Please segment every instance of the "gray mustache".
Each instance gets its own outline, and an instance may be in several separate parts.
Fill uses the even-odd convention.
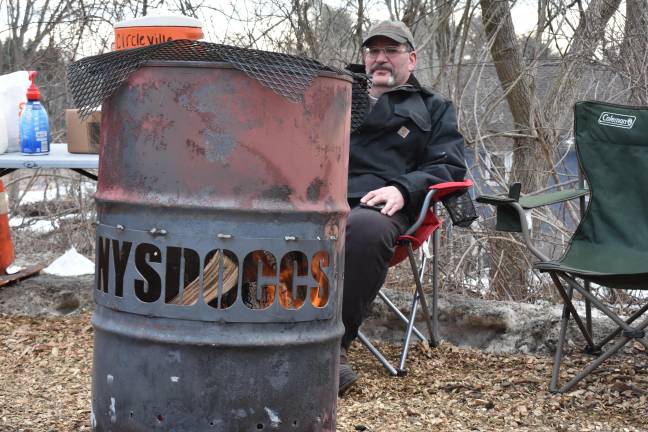
[[[383,66],[377,66],[370,69],[370,73],[372,73],[379,70],[383,70],[387,71],[391,73],[393,73],[393,72],[392,68]]]

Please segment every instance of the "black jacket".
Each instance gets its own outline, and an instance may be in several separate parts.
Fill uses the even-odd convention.
[[[415,217],[420,209],[428,187],[434,184],[450,181],[462,181],[466,173],[463,136],[458,132],[456,117],[452,102],[420,85],[412,74],[408,83],[388,91],[380,97],[359,128],[351,134],[349,163],[348,196],[350,203],[356,201],[371,190],[390,185],[396,186],[403,194],[405,201],[404,211],[411,217]]]

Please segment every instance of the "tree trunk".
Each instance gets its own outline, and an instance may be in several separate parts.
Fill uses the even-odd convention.
[[[435,45],[438,61],[439,68],[433,83],[433,87],[440,87],[445,88],[443,81],[449,74],[448,72],[452,66],[453,62],[453,33],[450,22],[453,12],[454,4],[447,0],[435,0],[436,17],[438,24],[435,37]]]
[[[358,0],[357,19],[355,29],[355,36],[357,40],[357,46],[360,53],[363,41],[363,23],[365,19],[364,14],[364,0]],[[360,61],[362,61],[362,57],[360,57]]]
[[[592,0],[582,16],[571,46],[561,65],[560,73],[541,109],[535,94],[535,85],[533,76],[527,69],[516,35],[511,16],[509,2],[498,0],[481,0],[482,18],[488,38],[492,41],[491,54],[513,118],[516,137],[513,141],[513,161],[511,182],[521,182],[523,192],[532,192],[543,188],[552,170],[553,154],[558,144],[558,132],[554,122],[566,115],[575,101],[577,82],[588,60],[592,57],[604,34],[606,24],[619,5],[620,0]],[[519,284],[526,284],[526,276],[528,269],[522,254],[511,251],[510,243],[504,244],[492,241],[492,257],[493,265],[491,285],[500,294],[516,292]]]
[[[557,119],[562,118],[571,110],[576,99],[578,84],[585,67],[593,57],[595,51],[603,38],[608,21],[618,8],[621,0],[592,0],[584,13],[576,30],[570,48],[561,63],[560,72],[544,102],[544,111],[549,118]]]
[[[532,191],[540,188],[546,178],[546,171],[549,165],[549,161],[546,150],[541,147],[535,134],[538,126],[534,114],[535,96],[533,90],[533,77],[526,70],[521,50],[517,40],[508,2],[496,0],[481,0],[482,18],[488,38],[492,41],[491,52],[497,74],[506,95],[506,99],[514,121],[514,133],[520,137],[513,139],[513,160],[511,176],[511,183],[520,182],[524,191]],[[490,241],[492,262],[491,269],[491,286],[501,299],[507,297],[518,300],[519,293],[523,293],[527,284],[526,280],[527,266],[521,258],[523,251],[511,247],[511,242],[503,240]]]
[[[624,38],[620,52],[620,61],[625,65],[624,69],[630,84],[630,94],[628,98],[628,103],[635,105],[648,105],[648,0],[626,0],[626,19],[624,33]]]

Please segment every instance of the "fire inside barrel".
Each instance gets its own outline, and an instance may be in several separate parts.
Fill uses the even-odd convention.
[[[278,268],[276,258],[269,252],[260,250],[249,253],[244,260],[242,284],[242,290],[238,286],[239,267],[235,253],[228,250],[214,250],[208,253],[201,271],[200,258],[195,250],[187,248],[169,247],[163,252],[154,245],[143,243],[133,250],[136,269],[141,276],[130,282],[137,299],[148,303],[158,301],[164,292],[165,303],[180,305],[194,305],[199,298],[211,307],[224,308],[232,306],[239,295],[243,296],[243,301],[249,308],[264,309],[275,302],[276,285],[272,283],[260,284],[260,279],[276,276],[279,268],[279,305],[288,309],[299,309],[308,297],[313,306],[322,307],[328,302],[329,282],[324,269],[329,267],[329,255],[324,251],[317,252],[310,261],[301,251],[291,251],[282,258]],[[123,297],[125,271],[132,249],[132,242],[120,243],[116,241],[98,237],[98,288],[108,293],[109,285],[111,247],[116,258],[112,261],[115,278],[115,295]],[[164,280],[150,264],[164,262],[165,266]],[[201,292],[201,278],[205,288]]]

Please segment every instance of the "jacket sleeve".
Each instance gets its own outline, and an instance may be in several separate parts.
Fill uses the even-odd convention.
[[[419,211],[429,186],[443,182],[464,180],[466,172],[464,153],[464,139],[458,130],[456,116],[452,102],[434,96],[433,100],[434,104],[428,107],[431,117],[432,125],[420,162],[414,171],[398,176],[387,183],[395,186],[402,191],[407,191],[405,211],[416,216]]]

